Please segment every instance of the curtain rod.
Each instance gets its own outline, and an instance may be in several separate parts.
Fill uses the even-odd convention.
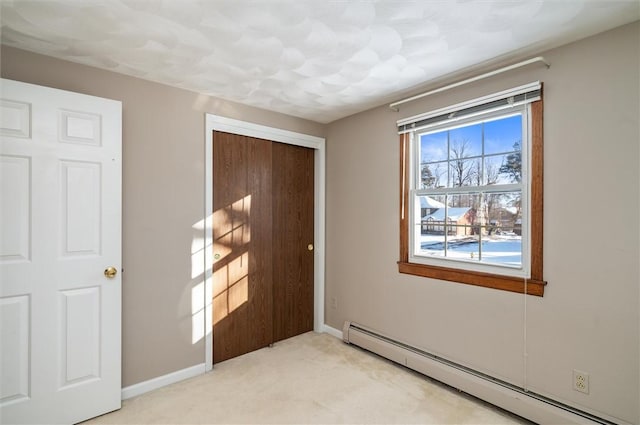
[[[473,77],[454,83],[420,94],[389,104],[389,108],[397,112],[399,111],[398,106],[424,97],[466,84],[499,74],[508,71],[528,65],[533,63],[540,62],[544,63],[547,68],[550,68],[550,64],[541,56],[540,56],[520,62]]]

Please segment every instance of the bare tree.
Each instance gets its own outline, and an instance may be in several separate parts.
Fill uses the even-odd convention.
[[[450,155],[451,159],[450,163],[452,183],[454,187],[458,187],[471,185],[474,179],[475,170],[473,161],[469,161],[471,147],[471,143],[466,139],[452,141],[450,149],[451,153]]]
[[[482,176],[481,159],[479,158],[474,161],[473,166],[473,170],[472,177],[476,186],[478,186],[482,185]]]
[[[498,180],[500,173],[499,167],[494,163],[489,161],[485,161],[485,170],[484,168],[486,179],[486,184],[489,185],[496,184]]]
[[[499,221],[493,217],[496,206],[499,208],[501,194],[489,193],[485,194],[486,218],[490,224],[494,220],[497,222]],[[486,185],[491,185],[496,184],[500,175],[499,168],[496,163],[489,161],[485,161],[485,165],[484,172],[486,180]],[[488,234],[492,233],[491,227]]]
[[[446,166],[443,166],[443,163],[437,163],[434,168],[433,170],[434,178],[435,178],[434,187],[438,188],[439,187],[443,187],[442,180],[443,174],[446,178]]]

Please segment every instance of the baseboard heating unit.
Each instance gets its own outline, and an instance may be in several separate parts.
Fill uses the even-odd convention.
[[[524,390],[524,389],[411,346],[355,323],[346,321],[343,328],[343,340],[347,343],[357,346],[474,396],[539,424],[602,424],[606,425],[625,424],[627,422],[619,422],[593,415],[540,395]]]

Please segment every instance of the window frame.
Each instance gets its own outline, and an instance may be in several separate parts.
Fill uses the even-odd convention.
[[[541,89],[540,99],[529,103],[528,123],[529,127],[529,184],[528,188],[529,212],[528,241],[529,273],[523,276],[522,273],[512,275],[505,273],[496,273],[438,265],[418,263],[410,261],[410,216],[408,209],[414,204],[410,198],[411,179],[415,178],[412,168],[411,132],[400,134],[400,253],[398,268],[400,273],[520,293],[538,296],[544,296],[544,288],[547,283],[543,278],[543,102]],[[523,246],[523,264],[526,250]]]
[[[520,151],[523,164],[529,164],[529,104],[522,104],[514,107],[490,111],[451,123],[447,122],[411,132],[410,166],[409,171],[410,176],[409,193],[409,221],[415,226],[417,222],[415,215],[417,211],[416,205],[417,197],[422,196],[439,196],[474,195],[520,191],[523,211],[528,211],[529,206],[528,191],[529,167],[523,167],[521,181],[517,183],[486,184],[484,181],[479,185],[451,186],[450,181],[443,188],[425,188],[419,187],[421,183],[422,163],[420,159],[421,136],[426,134],[458,129],[485,122],[497,121],[512,116],[519,115],[521,119],[521,147]],[[432,265],[498,274],[523,278],[529,275],[529,237],[528,214],[522,216],[522,233],[521,256],[523,260],[520,267],[492,263],[471,261],[449,257],[419,255],[415,252],[417,244],[415,231],[409,231],[409,261],[413,263]],[[498,155],[503,156],[516,151],[485,154],[484,145],[479,155],[469,157],[469,160],[489,158]],[[446,163],[449,171],[452,159],[448,158],[438,163]]]

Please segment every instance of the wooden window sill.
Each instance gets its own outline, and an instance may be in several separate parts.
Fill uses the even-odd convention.
[[[525,279],[519,277],[515,277],[472,271],[435,266],[429,266],[421,264],[398,261],[398,268],[400,273],[409,274],[424,277],[466,284],[485,287],[519,293],[525,293],[525,285],[527,294],[542,297],[544,293],[544,288],[547,282],[533,279],[527,279],[525,284]]]

